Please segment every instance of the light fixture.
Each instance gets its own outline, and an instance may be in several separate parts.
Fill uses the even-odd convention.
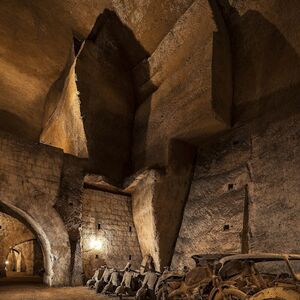
[[[9,261],[7,259],[5,262],[5,265],[8,265],[9,263]]]
[[[101,250],[103,247],[103,240],[94,238],[92,238],[89,243],[89,247],[92,249],[97,250]]]

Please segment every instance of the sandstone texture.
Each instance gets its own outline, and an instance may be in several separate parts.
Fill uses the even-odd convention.
[[[35,236],[28,227],[16,219],[4,213],[0,213],[0,227],[1,225],[0,233],[1,237],[0,254],[0,259],[1,263],[0,270],[0,277],[4,277],[6,273],[5,266],[7,271],[13,271],[23,272],[28,275],[32,275],[37,273],[39,268],[43,267],[43,263],[38,261],[41,253],[40,247],[36,247],[39,253],[37,253],[33,247],[38,246],[37,241]],[[4,265],[7,260],[8,264]],[[11,250],[12,247],[15,250]]]
[[[133,217],[136,227],[141,247],[142,254],[145,255],[149,254],[153,257],[156,269],[161,271],[166,266],[170,264],[173,252],[181,222],[183,210],[187,199],[193,170],[194,156],[194,149],[186,144],[175,140],[169,150],[170,152],[169,156],[170,160],[166,169],[162,170],[150,170],[146,175],[136,186],[132,194],[133,208]]]
[[[34,240],[17,247],[26,254],[27,270],[34,273],[33,255],[37,244],[41,246],[45,283],[52,286],[81,285],[103,263],[122,269],[130,259],[136,269],[144,255],[152,255],[157,271],[170,264],[173,269],[192,264],[190,255],[203,253],[290,252],[299,253],[299,199],[300,61],[300,2],[296,0],[125,0],[42,0],[32,1],[4,0],[0,3],[0,206],[2,223],[12,222],[17,243],[20,235]],[[0,273],[12,237],[0,228]],[[92,242],[101,240],[101,248]]]
[[[91,278],[94,273],[96,268],[106,264],[110,267],[114,267],[120,270],[124,268],[129,260],[132,262],[132,266],[135,270],[139,268],[142,260],[140,249],[135,228],[133,223],[131,203],[131,198],[127,196],[113,194],[95,190],[85,190],[83,196],[82,226],[81,229],[82,256],[83,266],[86,278]],[[102,245],[101,249],[94,249],[90,247],[91,240],[97,240],[101,241]]]
[[[183,266],[188,261],[193,264],[189,257],[195,254],[252,252],[299,253],[299,245],[296,237],[298,233],[299,223],[297,216],[300,208],[298,199],[297,182],[299,178],[298,170],[299,134],[299,114],[292,117],[288,115],[284,119],[273,122],[260,119],[247,126],[239,128],[215,142],[199,149],[197,162],[188,201],[186,206],[182,225],[177,242],[172,263],[174,267],[178,265]]]
[[[207,1],[195,1],[178,20],[172,29],[164,38],[150,57],[135,67],[134,74],[138,92],[138,99],[140,103],[135,115],[133,156],[136,169],[146,166],[158,165],[165,166],[168,160],[168,148],[172,138],[188,141],[195,141],[217,133],[225,129],[230,125],[232,93],[231,75],[231,60],[229,40],[226,27],[219,9],[216,3]]]
[[[6,135],[1,135],[1,184],[0,188],[1,202],[16,213],[25,219],[32,227],[35,231],[41,243],[44,253],[47,253],[44,258],[44,262],[46,271],[45,276],[45,280],[50,284],[69,284],[69,279],[70,251],[68,234],[63,223],[58,213],[53,207],[55,203],[59,188],[60,180],[60,171],[62,166],[63,152],[44,146],[37,147],[33,144],[27,144],[17,141]]]

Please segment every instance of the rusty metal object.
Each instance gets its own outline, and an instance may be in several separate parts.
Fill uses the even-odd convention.
[[[286,254],[242,254],[224,257],[216,264],[213,277],[214,289],[210,292],[209,300],[225,300],[229,299],[242,300],[264,300],[262,299],[300,300],[300,285],[299,275],[293,267],[292,262],[297,260],[300,264],[300,255]],[[259,271],[257,266],[261,263],[269,263],[273,264],[273,269],[280,273],[275,272],[271,273],[264,270]],[[286,270],[282,266],[278,266],[277,262],[282,262]],[[289,274],[284,271],[288,270]]]
[[[212,255],[195,255],[192,257],[195,261],[196,267],[189,271],[185,272],[170,272],[163,275],[158,284],[161,284],[158,287],[156,292],[158,300],[163,299],[203,299],[207,298],[210,291],[213,287],[212,281],[213,277],[213,271],[214,263],[224,256],[223,254],[214,254]]]
[[[297,292],[297,288],[293,285],[287,286],[278,286],[270,288],[265,289],[259,292],[253,296],[248,299],[251,300],[260,300],[271,299],[282,300],[280,299],[289,300],[300,300],[300,294],[299,289]]]

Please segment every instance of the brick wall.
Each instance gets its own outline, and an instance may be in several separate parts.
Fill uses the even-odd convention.
[[[86,277],[90,277],[96,268],[106,262],[110,267],[122,268],[127,264],[130,255],[134,267],[137,268],[141,261],[141,254],[136,232],[133,222],[130,197],[89,189],[85,189],[83,195],[83,209],[81,235],[83,266]],[[93,250],[90,244],[91,238],[102,241],[103,245],[102,250]]]

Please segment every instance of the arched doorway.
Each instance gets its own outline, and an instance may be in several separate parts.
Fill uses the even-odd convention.
[[[28,280],[32,279],[36,282],[40,282],[44,281],[44,277],[45,269],[44,265],[45,261],[41,242],[31,226],[22,218],[4,206],[0,206],[0,237],[1,241],[0,246],[0,277],[3,278],[5,277],[7,282],[16,278],[21,279]]]
[[[4,202],[0,201],[0,210],[1,212],[13,217],[28,227],[34,234],[40,246],[42,252],[44,273],[43,276],[43,282],[50,286],[65,286],[70,284],[70,245],[68,235],[62,221],[53,207],[46,207],[48,206],[40,202],[40,207],[32,203],[28,204],[26,201],[20,202],[24,207],[20,208],[8,202]],[[5,261],[0,261],[0,270],[5,270]]]
[[[22,241],[12,246],[7,245],[7,243],[3,243],[0,248],[6,247],[6,252],[8,247],[9,247],[8,253],[5,260],[5,265],[6,277],[12,277],[19,276],[17,277],[26,276],[38,276],[42,278],[44,271],[44,262],[42,250],[40,243],[35,236],[34,238],[27,240]],[[0,224],[3,219],[2,214],[0,211]],[[13,235],[17,236],[17,232],[12,232]]]

